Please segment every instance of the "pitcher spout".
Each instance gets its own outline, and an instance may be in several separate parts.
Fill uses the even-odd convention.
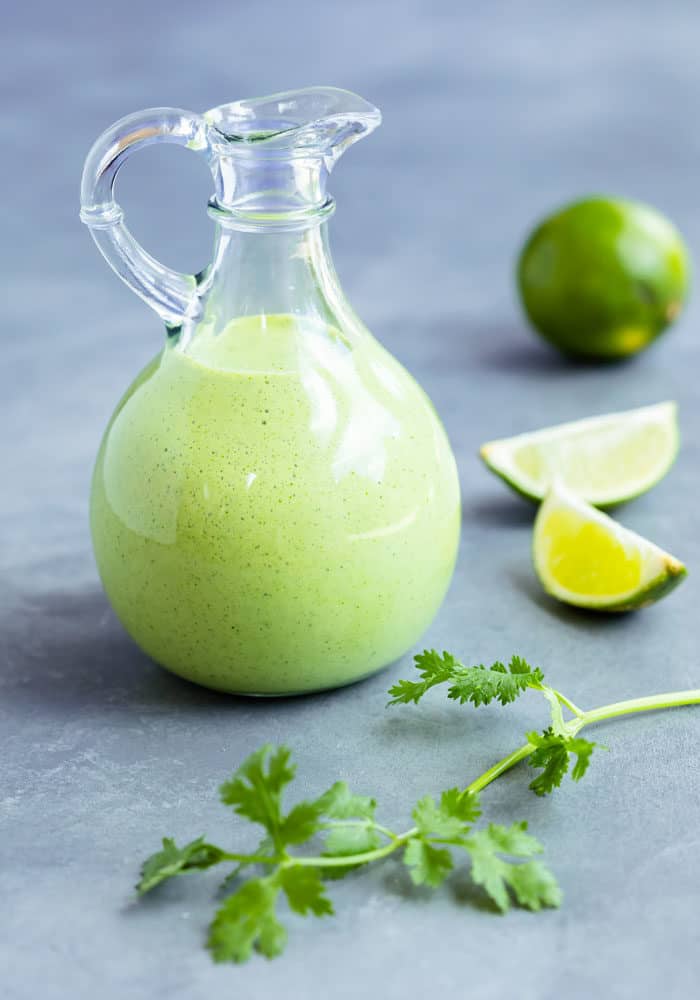
[[[221,137],[216,150],[221,154],[233,155],[241,151],[264,156],[307,156],[315,154],[323,156],[329,169],[349,146],[375,129],[381,123],[381,114],[378,108],[354,93],[334,87],[311,87],[258,98],[245,99],[220,106],[207,112],[205,118]]]
[[[379,110],[361,97],[339,88],[313,87],[265,97],[241,100],[215,108],[205,114],[216,173],[216,194],[210,205],[211,212],[220,223],[244,230],[301,228],[318,222],[333,211],[333,201],[326,192],[327,177],[341,155],[349,146],[375,129],[382,119]]]

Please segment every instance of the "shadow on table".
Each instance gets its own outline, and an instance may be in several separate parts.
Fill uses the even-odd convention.
[[[470,874],[470,865],[467,855],[455,850],[453,857],[455,869],[448,877],[443,890],[447,892],[455,904],[486,913],[499,914],[498,909],[482,888],[473,881]],[[384,890],[404,900],[420,904],[433,902],[436,890],[427,886],[414,884],[407,868],[395,856],[394,863],[386,866],[386,872],[382,879]]]
[[[496,328],[489,331],[482,346],[474,348],[473,364],[475,368],[507,374],[528,374],[551,373],[572,374],[579,373],[581,368],[580,362],[576,362],[543,343],[538,342],[532,334],[530,343],[524,331]],[[597,368],[597,365],[587,364],[584,368]]]
[[[477,370],[495,373],[538,376],[554,373],[575,374],[581,371],[581,362],[569,359],[540,339],[525,326],[507,318],[499,322],[497,318],[485,323],[463,315],[444,315],[431,320],[400,317],[391,325],[376,331],[389,350],[395,353],[410,368],[417,364],[433,369],[454,372]],[[600,365],[584,363],[584,368],[597,369]]]
[[[620,368],[634,363],[636,356],[617,359],[604,359],[581,356],[567,356],[538,336],[536,332],[528,330],[526,326],[509,325],[505,323],[485,328],[478,336],[476,330],[465,325],[464,332],[473,354],[474,367],[498,373],[532,375],[557,373],[579,377],[588,374],[597,375],[614,372]]]
[[[570,358],[546,343],[524,323],[520,324],[511,319],[486,323],[459,317],[453,317],[440,326],[440,340],[444,344],[446,360],[466,360],[472,368],[501,374],[532,375],[558,373],[571,375],[580,373],[581,368],[594,370],[604,367],[598,362]]]
[[[374,727],[375,736],[390,746],[411,745],[413,752],[432,750],[439,744],[452,744],[458,748],[463,745],[467,731],[476,740],[492,726],[492,720],[485,717],[465,718],[464,712],[457,712],[455,703],[447,699],[443,689],[444,701],[439,698],[434,703],[422,704],[418,710],[412,705],[391,706],[383,716],[379,716]],[[401,675],[412,680],[420,679],[414,668],[409,665]],[[395,681],[390,677],[385,685],[387,689]]]
[[[32,704],[49,710],[54,706],[63,713],[68,709],[78,712],[99,708],[108,711],[170,711],[179,707],[202,710],[234,704],[249,704],[249,700],[212,692],[174,676],[158,666],[133,643],[114,615],[102,590],[97,587],[73,592],[63,590],[25,595],[3,615],[2,628],[6,653],[2,679],[2,700],[5,707],[13,703]]]
[[[508,528],[532,528],[537,509],[534,503],[520,497],[500,491],[491,495],[483,495],[475,497],[465,497],[462,509],[463,520],[475,520],[485,527]]]
[[[453,317],[444,320],[432,334],[437,343],[435,360],[459,368],[469,367],[473,369],[498,374],[536,377],[556,374],[578,378],[587,376],[596,377],[614,374],[636,364],[642,355],[613,359],[578,356],[567,356],[543,339],[524,322],[520,324],[508,318],[500,322],[496,320],[486,324],[462,317]]]

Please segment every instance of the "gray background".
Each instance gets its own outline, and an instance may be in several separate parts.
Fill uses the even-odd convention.
[[[586,780],[543,802],[530,795],[523,767],[494,785],[483,797],[491,819],[528,818],[567,894],[560,912],[492,914],[459,881],[431,895],[413,888],[391,862],[332,888],[338,916],[324,922],[292,920],[288,953],[280,961],[216,968],[201,947],[218,875],[191,877],[136,906],[130,891],[140,861],[166,833],[183,839],[204,832],[233,846],[248,834],[216,801],[215,787],[251,749],[265,740],[290,742],[299,761],[298,795],[315,793],[339,776],[379,798],[381,817],[401,829],[417,796],[468,780],[521,741],[524,729],[544,723],[538,701],[468,713],[437,695],[420,708],[384,711],[386,687],[411,671],[410,658],[362,685],[320,696],[262,703],[217,696],[168,676],[137,651],[116,622],[98,585],[86,524],[89,475],[102,429],[119,395],[162,340],[158,320],[109,273],[76,218],[81,163],[95,135],[123,113],[160,103],[203,109],[227,100],[319,82],[354,89],[383,107],[385,126],[343,161],[332,181],[339,208],[332,225],[336,262],[348,295],[370,327],[422,381],[443,418],[456,450],[464,492],[463,544],[454,586],[425,640],[475,661],[521,652],[546,667],[552,680],[583,705],[698,684],[698,572],[669,600],[636,616],[604,621],[557,607],[542,595],[529,565],[531,511],[492,480],[474,456],[481,440],[569,418],[676,397],[680,402],[685,445],[673,471],[659,487],[621,512],[622,519],[698,568],[698,301],[663,342],[625,367],[581,368],[563,363],[527,331],[514,300],[512,266],[515,249],[536,217],[570,197],[599,189],[649,200],[676,219],[700,260],[699,172],[700,12],[693,2],[388,3],[168,2],[13,4],[3,18],[1,269],[3,287],[0,690],[0,993],[7,998],[247,998],[464,997],[497,998],[694,996],[700,965],[698,930],[700,818],[697,753],[700,715],[691,710],[627,720],[598,733],[611,750],[594,761]],[[207,259],[212,227],[203,210],[211,182],[198,159],[172,147],[143,152],[121,177],[120,194],[135,233],[168,264],[194,271]]]

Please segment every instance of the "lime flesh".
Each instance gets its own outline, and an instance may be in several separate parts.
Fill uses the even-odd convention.
[[[682,563],[649,541],[622,526],[557,483],[550,491],[540,509],[535,522],[533,541],[534,568],[545,590],[560,601],[580,607],[604,611],[624,611],[637,609],[653,603],[674,589],[687,574]]]
[[[622,358],[638,352],[650,343],[677,318],[689,289],[689,254],[678,231],[668,219],[648,205],[617,199],[597,197],[574,202],[543,220],[528,237],[519,257],[517,277],[522,304],[532,325],[544,338],[567,354],[602,359]]]
[[[480,454],[487,467],[520,494],[537,501],[542,499],[556,479],[595,506],[609,506],[626,501],[648,490],[665,475],[673,463],[679,447],[677,407],[673,401],[652,406],[575,421],[488,443],[481,448]]]

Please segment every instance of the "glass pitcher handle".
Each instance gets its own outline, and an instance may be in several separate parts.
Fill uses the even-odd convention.
[[[99,249],[109,264],[128,286],[159,314],[168,326],[180,326],[185,318],[195,318],[199,307],[195,277],[178,272],[159,263],[142,248],[124,225],[122,209],[114,199],[114,182],[119,169],[131,153],[153,143],[166,142],[185,146],[205,156],[213,173],[215,161],[209,141],[209,127],[201,116],[180,109],[154,108],[128,115],[115,123],[98,138],[89,153],[82,173],[80,219],[88,226]]]

